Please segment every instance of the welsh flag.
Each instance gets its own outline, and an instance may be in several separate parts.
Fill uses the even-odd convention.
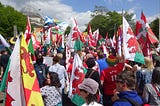
[[[34,69],[34,67],[29,53],[27,44],[25,40],[24,35],[22,35],[20,46],[20,57],[21,57],[20,61],[21,67],[22,79],[24,91],[24,97],[26,101],[26,106],[44,106],[42,96],[40,92],[40,90],[37,78],[36,73]]]
[[[155,35],[152,31],[148,23],[147,24],[147,20],[144,14],[143,13],[142,11],[141,16],[141,20],[136,22],[136,36],[142,50],[144,55],[147,56],[149,56],[150,55],[148,51],[150,50],[150,44],[153,44],[158,42],[158,40]]]
[[[5,94],[6,96],[4,105],[7,106],[26,106],[25,101],[23,90],[23,86],[22,82],[20,66],[20,42],[19,38],[18,38],[15,44],[12,54],[11,54],[7,68],[5,72],[5,74],[2,82],[3,86],[7,86],[5,92]],[[8,85],[5,85],[4,79],[6,78],[6,84]],[[2,90],[2,85],[1,88]]]
[[[10,45],[0,33],[0,42],[6,47],[10,47]]]
[[[124,52],[124,56],[126,60],[129,60],[137,62],[144,64],[144,57],[138,42],[133,32],[126,19],[123,17],[123,42]]]
[[[82,97],[79,96],[80,90],[79,92],[78,85],[83,81],[85,77],[85,73],[83,69],[83,66],[82,61],[77,53],[76,55],[75,53],[74,57],[72,70],[69,86],[69,92],[68,96],[70,97],[72,102],[77,105],[80,106],[85,102],[82,98]]]

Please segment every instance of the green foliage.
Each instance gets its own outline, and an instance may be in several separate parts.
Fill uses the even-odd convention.
[[[150,26],[153,32],[159,40],[159,35],[160,37],[159,32],[159,26],[160,22],[159,24],[160,20],[158,17],[157,19],[156,19],[150,23]]]
[[[100,10],[96,8],[95,13],[96,11],[95,15],[93,12],[94,15],[92,15],[93,19],[89,22],[90,26],[91,24],[92,32],[96,30],[97,29],[99,29],[100,35],[103,35],[101,36],[105,37],[107,32],[109,35],[109,39],[110,37],[112,38],[114,34],[114,32],[115,34],[117,30],[120,25],[122,25],[122,14],[120,14],[115,11],[111,12],[112,11],[108,11],[107,9],[101,7]],[[135,22],[132,18],[134,14],[129,14],[127,11],[126,13],[125,11],[124,16],[134,31],[135,27]],[[104,12],[101,12],[101,11],[105,11],[103,10],[107,10],[105,12],[107,14],[104,14]],[[102,13],[102,14],[98,14],[97,16],[97,11],[100,11],[99,13]]]
[[[26,24],[26,16],[21,13],[17,11],[13,8],[10,6],[5,6],[0,3],[0,33],[5,37],[12,37],[13,35],[13,26],[16,25],[17,27],[17,29],[20,33],[21,31],[24,32]]]

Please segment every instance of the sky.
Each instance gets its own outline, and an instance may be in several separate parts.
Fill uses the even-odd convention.
[[[34,8],[34,12],[35,11],[42,15],[43,17],[48,16],[52,17],[59,20],[66,21],[70,19],[71,17],[75,17],[77,21],[78,25],[81,30],[83,30],[87,27],[85,25],[91,20],[91,16],[90,15],[94,9],[95,6],[103,6],[107,8],[108,10],[113,11],[122,12],[122,8],[125,11],[127,11],[134,14],[134,17],[132,17],[136,20],[138,20],[140,19],[141,11],[143,11],[149,23],[150,22],[154,20],[154,19],[158,17],[160,18],[160,0],[0,0],[0,2],[4,5],[9,5],[13,7],[17,10],[19,11],[23,8],[25,7]]]

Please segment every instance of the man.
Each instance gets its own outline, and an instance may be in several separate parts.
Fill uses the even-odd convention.
[[[112,104],[111,97],[113,96],[113,92],[115,88],[116,90],[116,78],[117,74],[121,72],[122,70],[123,72],[124,64],[123,59],[121,58],[117,59],[119,58],[116,57],[112,55],[110,55],[109,57],[108,55],[107,62],[109,66],[109,67],[105,69],[101,72],[101,76],[100,77],[101,83],[103,87],[103,102],[104,106],[112,106]],[[119,60],[119,63],[117,64],[116,65],[117,61],[118,60]]]
[[[53,57],[53,65],[49,67],[49,72],[56,72],[58,74],[60,81],[62,85],[61,84],[60,92],[62,93],[63,90],[66,85],[65,86],[66,83],[64,82],[68,81],[68,77],[65,67],[59,64],[61,58],[60,57],[56,55],[56,56]]]
[[[117,75],[116,84],[116,90],[114,92],[114,96],[112,97],[112,101],[114,101],[113,106],[139,106],[143,104],[143,102],[140,96],[139,97],[135,89],[136,81],[135,77],[133,72],[129,71],[124,71],[122,72],[121,73]]]

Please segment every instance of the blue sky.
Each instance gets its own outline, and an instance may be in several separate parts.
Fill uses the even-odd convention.
[[[85,25],[92,19],[91,16],[91,14],[94,9],[95,5],[100,6],[105,6],[108,10],[113,11],[121,12],[122,10],[127,11],[134,14],[134,19],[139,21],[142,9],[148,21],[149,22],[153,21],[155,18],[160,17],[160,0],[0,0],[1,3],[5,5],[9,5],[13,7],[17,10],[20,11],[25,7],[27,7],[27,10],[36,12],[42,15],[43,17],[48,16],[52,17],[59,20],[68,21],[71,17],[75,17],[78,23],[80,29],[83,31],[86,27]]]
[[[69,5],[74,9],[72,10],[79,12],[92,11],[94,10],[94,6],[96,5],[101,6],[103,6],[112,11],[114,10],[117,11],[122,11],[122,9],[124,10],[128,10],[132,11],[136,14],[137,18],[140,18],[141,11],[143,10],[143,11],[146,16],[146,17],[150,17],[155,15],[159,13],[160,13],[160,0],[62,0],[62,3]]]

